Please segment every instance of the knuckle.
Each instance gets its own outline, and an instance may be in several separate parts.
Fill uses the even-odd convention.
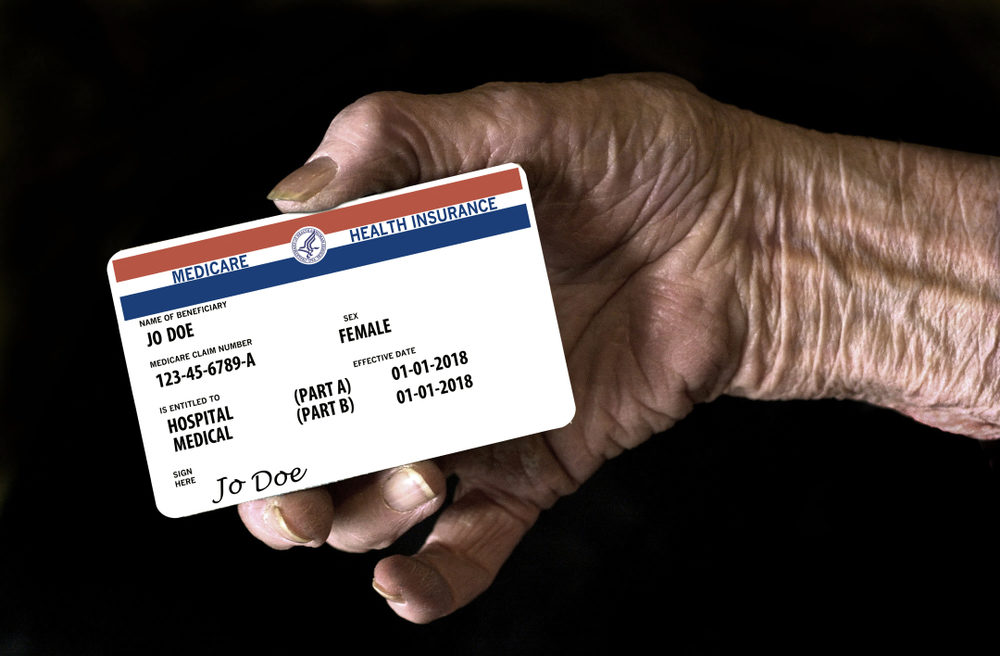
[[[378,91],[361,97],[343,109],[334,120],[334,123],[350,123],[362,128],[377,129],[383,126],[391,125],[401,112],[401,107],[405,102],[404,97],[409,95],[402,92],[386,91]]]
[[[345,171],[367,162],[380,161],[386,164],[372,171],[370,165],[360,168],[368,173],[362,190],[365,194],[405,185],[411,181],[419,166],[422,154],[415,150],[415,144],[422,143],[420,121],[420,100],[412,94],[393,91],[380,91],[363,96],[345,108],[333,119],[324,138],[324,148],[335,153],[335,158]]]
[[[517,440],[499,445],[489,451],[489,478],[500,483],[489,487],[495,497],[505,499],[508,506],[517,501],[515,505],[526,504],[533,509],[549,508],[559,498],[576,490],[580,483],[572,477],[557,454],[543,438],[536,436],[529,439]]]

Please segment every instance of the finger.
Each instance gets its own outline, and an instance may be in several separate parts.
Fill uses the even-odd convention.
[[[358,197],[511,161],[512,154],[497,149],[496,145],[502,141],[500,131],[499,104],[493,96],[499,88],[493,85],[457,94],[427,96],[403,93],[376,93],[358,100],[335,117],[319,147],[305,165],[282,180],[268,196],[283,211],[313,211],[328,208]]]
[[[426,623],[444,616],[469,603],[491,584],[501,566],[536,519],[539,512],[537,508],[516,502],[506,505],[478,490],[464,496],[441,515],[422,549],[413,557],[395,555],[380,561],[375,568],[373,586],[399,616],[416,623]]]
[[[436,511],[444,501],[446,487],[444,475],[433,462],[423,461],[358,479],[331,487],[336,509],[327,539],[328,544],[345,551],[358,552],[387,547],[409,529]]]
[[[285,549],[301,545],[316,547],[324,543],[329,533],[333,518],[333,505],[329,492],[323,488],[314,488],[243,503],[238,506],[239,515],[247,528],[253,535],[272,548]]]

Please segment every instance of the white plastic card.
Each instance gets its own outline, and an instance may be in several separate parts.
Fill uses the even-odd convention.
[[[319,213],[283,215],[122,251],[108,263],[108,273],[157,508],[168,517],[181,517],[560,427],[572,420],[575,407],[524,171],[510,164],[371,197]]]

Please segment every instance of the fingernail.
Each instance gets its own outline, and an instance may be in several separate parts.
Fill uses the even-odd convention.
[[[264,513],[264,520],[266,524],[278,534],[285,539],[298,544],[305,544],[311,542],[310,538],[303,537],[297,534],[289,527],[279,506],[273,502],[269,502],[265,508]]]
[[[391,594],[384,588],[379,585],[374,578],[372,581],[372,586],[376,592],[391,603],[405,604],[405,598],[400,594]]]
[[[330,157],[322,156],[311,161],[289,174],[275,186],[267,196],[268,200],[284,200],[301,202],[313,197],[329,183],[337,172],[337,164]]]
[[[411,511],[437,496],[420,474],[410,467],[402,467],[389,477],[384,484],[382,492],[385,502],[390,508],[399,512],[406,512]]]

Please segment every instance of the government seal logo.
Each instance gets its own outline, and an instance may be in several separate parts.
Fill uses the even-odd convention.
[[[323,259],[327,251],[325,236],[322,231],[315,227],[308,226],[300,229],[295,233],[291,241],[291,248],[294,256],[299,262],[310,265],[317,263]]]

